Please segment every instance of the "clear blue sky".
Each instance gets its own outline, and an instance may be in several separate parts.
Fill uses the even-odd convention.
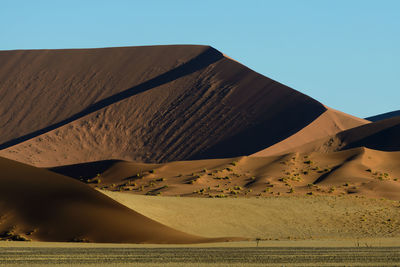
[[[351,114],[362,117],[400,109],[400,0],[277,0],[243,1],[205,0],[111,0],[107,1],[95,0],[0,0],[0,50],[55,48],[77,48],[171,44],[206,44],[212,46],[256,71],[305,93],[329,106]]]

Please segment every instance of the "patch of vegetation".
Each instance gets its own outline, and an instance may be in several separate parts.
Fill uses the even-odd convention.
[[[18,241],[31,241],[31,240],[25,237],[18,234],[16,234],[12,231],[5,231],[2,233],[0,233],[0,240]]]

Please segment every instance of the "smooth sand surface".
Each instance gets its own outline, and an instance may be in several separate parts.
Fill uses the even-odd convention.
[[[247,236],[252,238],[288,240],[299,239],[317,239],[352,241],[357,239],[394,238],[398,241],[400,237],[400,218],[398,201],[380,200],[345,196],[341,197],[327,197],[321,196],[297,197],[245,198],[223,199],[188,198],[172,197],[141,196],[118,192],[100,191],[108,196],[148,217],[180,230],[199,235],[212,237],[220,235]]]
[[[384,151],[400,151],[400,139],[398,138],[400,133],[400,117],[394,117],[363,125],[340,132],[335,135],[328,136],[305,144],[299,144],[299,146],[292,148],[281,153],[287,153],[291,151],[296,151],[301,153],[314,152],[322,152],[326,153],[360,147],[366,147],[372,149]]]
[[[297,152],[296,148],[302,145],[331,136],[345,130],[369,123],[367,120],[361,119],[355,117],[327,107],[327,110],[311,123],[293,135],[278,143],[249,156],[262,157],[283,154],[294,151]]]
[[[234,240],[225,238],[209,239],[184,233],[173,229],[152,220],[122,205],[80,182],[48,171],[6,159],[0,158],[0,239],[13,240],[23,240],[28,239],[44,241],[100,242],[117,243],[192,243]]]

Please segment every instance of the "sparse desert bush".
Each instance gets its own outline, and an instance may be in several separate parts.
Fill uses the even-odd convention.
[[[97,177],[94,178],[90,179],[89,179],[85,182],[89,183],[93,183],[97,184],[101,183],[101,179]]]
[[[153,174],[155,172],[153,168],[152,170],[149,170],[149,173]]]
[[[238,164],[236,163],[238,162],[234,161],[230,163],[232,166],[236,166]]]
[[[163,178],[160,178],[156,179],[156,181],[161,182],[161,181],[165,181],[167,179]]]
[[[304,161],[304,164],[308,164],[309,165],[313,163],[311,160],[306,160],[308,161]]]

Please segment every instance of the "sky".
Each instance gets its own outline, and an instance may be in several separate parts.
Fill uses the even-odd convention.
[[[191,0],[94,0],[0,0],[0,50],[34,49],[86,48],[174,44],[199,44],[210,45],[252,69],[314,98],[328,106],[359,117],[365,117],[400,109],[400,0],[240,0]]]

